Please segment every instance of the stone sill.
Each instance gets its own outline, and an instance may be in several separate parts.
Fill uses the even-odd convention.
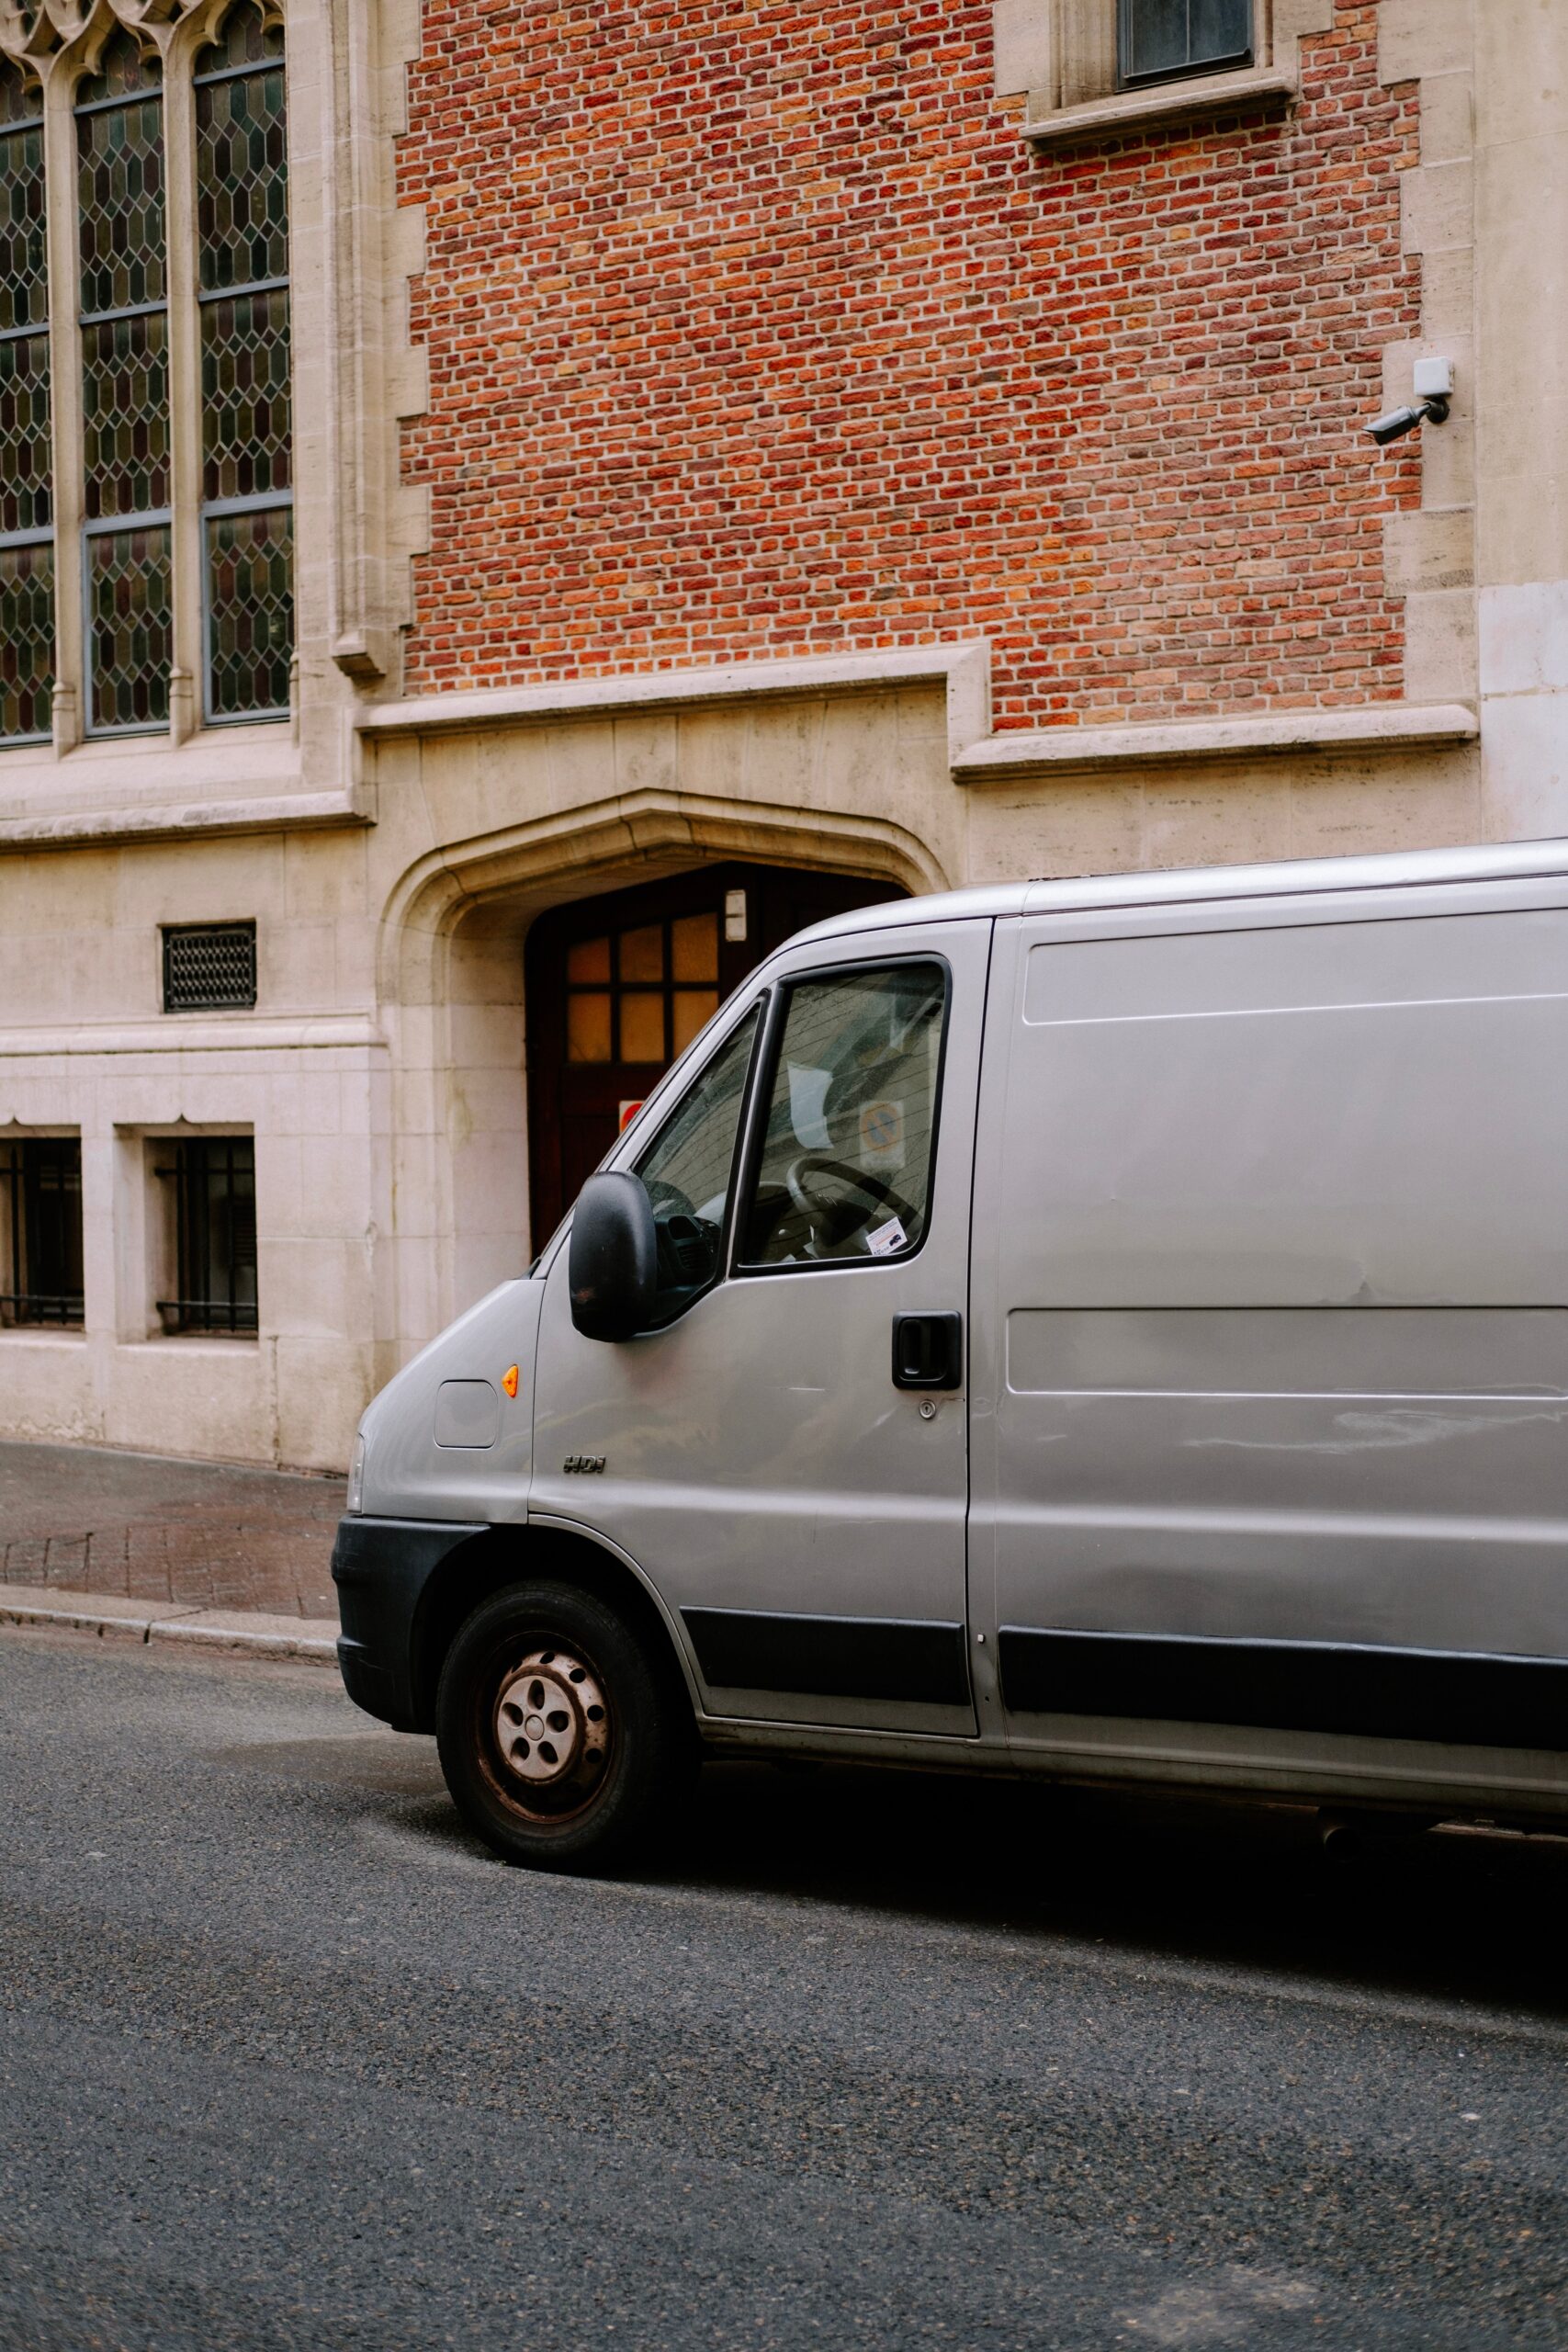
[[[955,782],[971,785],[1091,775],[1117,778],[1143,768],[1206,764],[1303,753],[1384,753],[1409,748],[1429,749],[1475,741],[1480,721],[1466,706],[1386,704],[1356,708],[1118,726],[1074,726],[1002,733],[969,745],[952,763]]]
[[[1021,134],[1037,147],[1057,146],[1124,130],[1133,130],[1220,112],[1230,112],[1264,105],[1286,105],[1298,95],[1295,75],[1274,68],[1248,68],[1134,90],[1063,108],[1022,124]]]
[[[381,1048],[385,1042],[374,1016],[367,1014],[259,1014],[245,1010],[223,1014],[164,1014],[144,1021],[13,1028],[0,1031],[0,1060],[70,1056],[79,1061],[91,1057],[179,1053],[230,1056],[238,1051],[366,1050]]]
[[[154,804],[0,819],[0,851],[58,848],[130,842],[158,842],[198,833],[206,837],[369,824],[371,817],[352,794],[292,792],[254,798],[239,797],[202,802]]]
[[[882,691],[928,684],[946,690],[951,752],[954,752],[989,725],[989,648],[985,639],[834,655],[791,657],[654,672],[618,673],[591,678],[480,690],[441,692],[366,707],[355,721],[359,733],[374,740],[485,729],[529,721],[638,714],[704,704]]]

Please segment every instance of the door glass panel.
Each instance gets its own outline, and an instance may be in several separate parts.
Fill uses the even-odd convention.
[[[610,942],[606,935],[574,944],[567,951],[567,977],[570,984],[608,984],[611,978],[610,962]]]
[[[920,1245],[928,1219],[946,978],[942,967],[921,964],[858,972],[799,984],[792,991],[771,1098],[759,1171],[745,1223],[744,1261],[762,1266],[876,1260],[906,1255]]]
[[[718,975],[717,914],[707,912],[676,919],[671,924],[671,954],[672,978],[678,982],[716,982]]]
[[[658,982],[663,978],[663,929],[661,925],[650,925],[622,933],[619,942],[619,961],[620,978],[625,982]]]
[[[685,1048],[717,1008],[718,997],[716,989],[701,991],[687,989],[675,992],[672,1009],[672,1053],[677,1056]]]
[[[611,1059],[611,998],[607,990],[574,992],[568,997],[568,1060],[574,1063],[608,1063]]]
[[[620,1058],[626,1063],[661,1063],[664,1059],[664,1000],[662,992],[624,993],[620,1003],[621,1024]]]
[[[716,1277],[725,1211],[728,1195],[738,1128],[758,1016],[750,1014],[688,1091],[637,1166],[653,1205],[658,1243],[660,1287],[656,1317],[664,1321]]]

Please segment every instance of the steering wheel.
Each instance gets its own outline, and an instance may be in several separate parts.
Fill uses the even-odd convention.
[[[797,1155],[787,1167],[784,1180],[792,1204],[807,1222],[812,1255],[833,1250],[837,1238],[829,1221],[830,1204],[813,1193],[808,1179],[827,1176],[862,1194],[875,1206],[885,1206],[902,1220],[914,1221],[915,1207],[882,1178],[852,1167],[829,1154],[807,1150]]]

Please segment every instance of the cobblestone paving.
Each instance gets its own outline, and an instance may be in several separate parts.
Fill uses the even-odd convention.
[[[314,1617],[336,1617],[329,1554],[344,1499],[344,1480],[152,1457],[89,1447],[0,1442],[0,1581],[202,1607],[239,1609]]]

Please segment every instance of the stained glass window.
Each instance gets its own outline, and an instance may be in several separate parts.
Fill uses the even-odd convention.
[[[214,724],[287,713],[293,643],[291,427],[287,149],[282,32],[244,0],[196,62],[198,280],[202,335],[203,492],[208,719]]]
[[[88,630],[86,718],[90,734],[143,730],[166,724],[172,642],[167,317],[161,66],[156,52],[123,31],[109,40],[95,74],[83,78],[76,94],[86,595]]]
[[[41,94],[38,83],[9,61],[0,58],[0,743],[34,741],[49,737],[54,655],[51,430]]]

